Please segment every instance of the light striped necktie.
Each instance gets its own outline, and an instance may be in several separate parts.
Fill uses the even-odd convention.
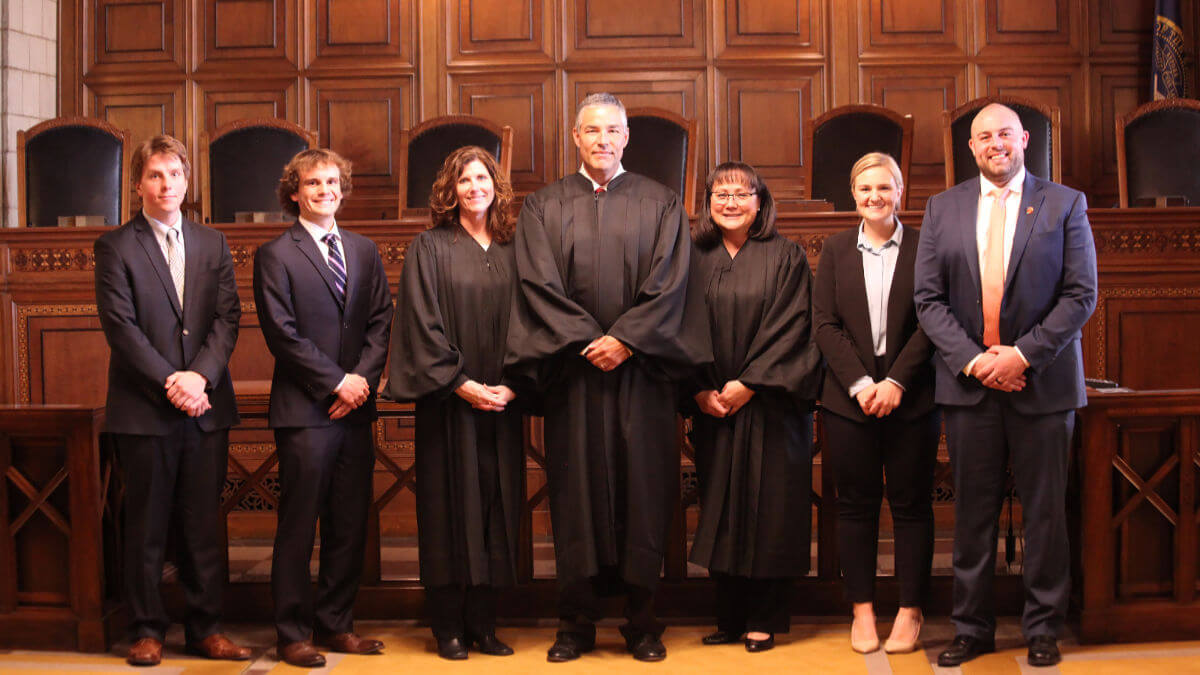
[[[321,240],[328,245],[328,256],[327,263],[334,276],[336,290],[340,298],[344,300],[345,296],[346,274],[346,270],[343,258],[338,243],[338,236],[332,232],[325,235]]]
[[[170,273],[174,284],[177,297],[181,308],[183,304],[185,273],[184,257],[179,240],[179,231],[173,227],[167,229],[167,261]]]

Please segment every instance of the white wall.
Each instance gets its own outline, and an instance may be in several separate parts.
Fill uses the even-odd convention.
[[[29,128],[41,121],[55,117],[57,113],[57,46],[58,0],[0,0],[0,93],[0,151],[3,157],[0,173],[3,178],[3,226],[17,227],[17,194],[16,131]]]

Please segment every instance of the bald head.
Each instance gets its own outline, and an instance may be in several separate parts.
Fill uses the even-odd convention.
[[[1029,134],[1023,128],[1017,113],[1009,107],[994,102],[982,108],[972,122],[969,145],[982,176],[998,186],[1006,186],[1024,165],[1024,151],[1028,143]]]

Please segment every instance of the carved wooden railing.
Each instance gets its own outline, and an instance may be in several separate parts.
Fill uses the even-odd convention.
[[[1197,571],[1200,537],[1200,390],[1093,393],[1081,416],[1082,524],[1082,573],[1081,640],[1091,642],[1193,639],[1200,633],[1200,576]]]

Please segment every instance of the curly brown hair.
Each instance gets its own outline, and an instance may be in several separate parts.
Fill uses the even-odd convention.
[[[350,195],[352,188],[352,163],[334,151],[322,148],[315,148],[302,151],[293,157],[284,168],[277,190],[279,201],[284,211],[295,217],[300,216],[299,205],[291,198],[299,191],[301,176],[314,168],[328,164],[335,165],[339,170],[341,191],[343,200]]]
[[[512,214],[514,198],[511,184],[507,176],[501,171],[492,155],[479,146],[465,146],[454,151],[446,158],[433,183],[429,202],[432,215],[431,229],[439,226],[454,225],[458,223],[458,205],[456,184],[466,166],[476,160],[483,164],[492,178],[494,189],[494,199],[488,210],[487,228],[492,240],[502,244],[511,240],[515,227],[515,219]]]

